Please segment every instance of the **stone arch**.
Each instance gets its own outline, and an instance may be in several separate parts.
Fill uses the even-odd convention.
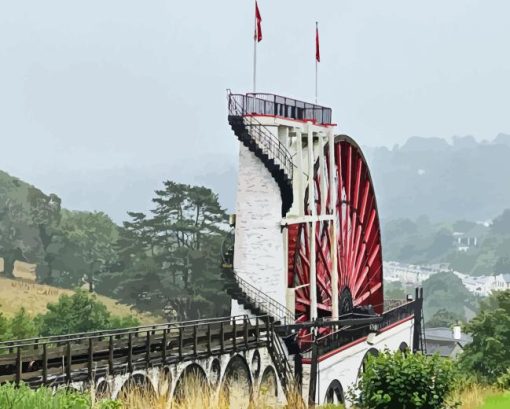
[[[118,398],[122,399],[126,397],[131,392],[135,391],[140,394],[146,396],[156,396],[156,391],[151,381],[147,375],[143,373],[134,373],[128,377],[122,386],[118,394]]]
[[[236,355],[231,358],[225,370],[222,385],[222,392],[229,403],[229,407],[244,408],[248,408],[249,404],[250,404],[253,390],[252,387],[252,381],[250,369],[245,359],[241,355]]]
[[[344,404],[345,402],[344,397],[344,393],[343,388],[340,382],[335,378],[330,384],[327,389],[324,400],[324,404]]]
[[[162,371],[160,371],[160,373],[158,387],[160,395],[169,396],[170,396],[173,378],[171,368],[168,366],[164,366]]]
[[[402,353],[407,354],[409,351],[409,347],[407,343],[405,342],[401,342],[401,344],[399,346],[399,351]]]
[[[275,399],[278,395],[278,381],[275,369],[271,366],[267,366],[262,375],[259,387],[259,396],[264,397],[271,399]]]
[[[202,391],[206,391],[208,389],[209,385],[206,374],[203,368],[199,365],[195,363],[191,363],[182,371],[176,383],[173,394],[174,400],[178,401],[182,401],[188,389],[192,389],[196,388]]]
[[[377,356],[379,355],[379,351],[375,348],[370,348],[365,354],[362,360],[358,373],[358,377],[364,372],[366,368],[366,364],[369,357],[370,356]]]
[[[258,379],[259,375],[260,375],[261,365],[261,359],[260,354],[258,350],[255,350],[251,362],[251,367],[252,375],[254,379]]]
[[[111,392],[110,391],[110,385],[106,378],[100,378],[99,380],[98,378],[95,388],[95,392],[96,398],[100,399],[101,398],[105,398],[109,396]]]

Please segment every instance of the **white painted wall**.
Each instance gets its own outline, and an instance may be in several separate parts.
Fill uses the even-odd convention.
[[[241,144],[240,145],[238,183],[237,189],[234,268],[238,275],[280,303],[285,305],[285,286],[283,238],[280,227],[281,221],[281,208],[282,204],[280,191],[278,185],[264,165],[248,148]],[[232,307],[232,315],[246,312],[233,300]]]
[[[412,319],[399,325],[376,336],[371,345],[366,341],[360,343],[338,353],[320,362],[318,366],[319,370],[318,396],[321,404],[324,403],[328,387],[333,380],[337,379],[342,386],[345,395],[350,388],[355,385],[363,359],[369,349],[374,348],[381,352],[387,349],[391,351],[395,351],[399,349],[401,343],[404,342],[412,349],[413,328],[414,320]],[[350,402],[347,402],[348,407]]]

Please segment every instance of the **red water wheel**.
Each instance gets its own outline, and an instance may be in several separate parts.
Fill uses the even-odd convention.
[[[383,310],[382,256],[379,219],[373,185],[366,161],[358,145],[348,136],[336,136],[334,144],[334,170],[330,169],[328,158],[328,145],[325,149],[326,160],[324,170],[317,161],[315,168],[315,201],[316,214],[321,214],[321,209],[325,209],[328,214],[333,213],[336,221],[337,263],[338,279],[339,315],[351,312],[354,306],[372,305],[378,314]],[[295,303],[296,321],[301,322],[309,321],[311,317],[310,276],[310,242],[312,235],[311,223],[289,225],[289,287],[295,288]],[[315,227],[315,259],[317,283],[317,317],[330,317],[332,313],[332,244],[333,230],[331,221],[319,221]],[[332,171],[336,173],[334,179],[336,195],[336,200],[333,204],[329,193],[329,173]],[[305,195],[305,206],[307,216],[312,214],[308,198],[308,188]],[[326,195],[321,194],[325,188]],[[323,196],[326,203],[321,202]]]

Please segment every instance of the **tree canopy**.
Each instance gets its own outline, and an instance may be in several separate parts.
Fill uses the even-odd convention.
[[[494,292],[490,297],[481,302],[481,309],[477,316],[467,324],[466,331],[471,334],[473,341],[466,346],[461,358],[461,364],[467,369],[490,381],[494,381],[510,367],[510,350],[508,347],[510,344],[510,290]]]

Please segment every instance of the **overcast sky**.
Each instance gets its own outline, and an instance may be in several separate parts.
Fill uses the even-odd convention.
[[[129,179],[138,177],[142,186],[145,173],[153,178],[147,184],[147,197],[159,179],[172,177],[194,181],[213,177],[235,165],[237,150],[236,140],[227,125],[225,90],[247,91],[251,88],[253,40],[253,2],[249,0],[186,1],[168,0],[60,0],[0,0],[0,168],[61,196],[75,208],[101,207],[101,200],[86,201],[85,197],[98,195],[92,188],[102,183],[101,191],[109,192],[110,184],[125,182],[124,190],[130,190]],[[332,107],[335,122],[363,145],[392,145],[414,135],[447,137],[470,134],[480,139],[491,139],[499,132],[510,132],[509,102],[510,94],[510,2],[506,0],[362,0],[258,0],[263,20],[263,39],[258,48],[258,89],[313,101],[314,83],[314,38],[315,20],[320,23],[321,49],[319,102]],[[135,208],[139,203],[125,203],[126,208]]]

